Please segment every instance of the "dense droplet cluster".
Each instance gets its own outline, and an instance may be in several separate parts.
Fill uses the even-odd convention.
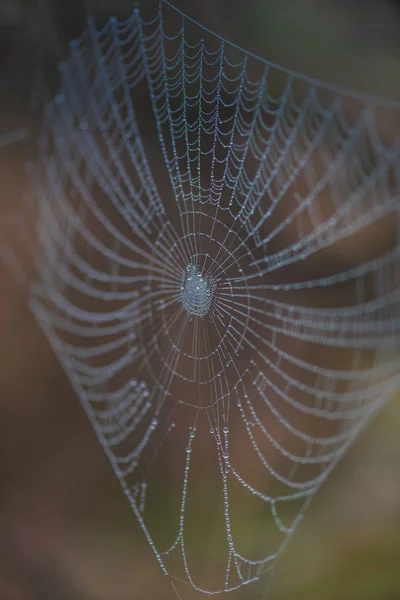
[[[192,316],[203,317],[209,312],[212,302],[212,287],[206,276],[203,276],[196,265],[188,265],[185,271],[183,283],[181,287],[181,294],[182,304],[187,312]]]

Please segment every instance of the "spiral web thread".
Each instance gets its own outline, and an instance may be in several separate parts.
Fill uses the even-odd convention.
[[[31,305],[72,382],[140,524],[165,574],[207,593],[234,590],[271,571],[313,496],[363,427],[399,386],[399,251],[398,225],[400,141],[384,123],[398,119],[397,104],[358,95],[302,77],[250,55],[207,31],[164,1],[154,19],[145,22],[137,9],[126,22],[109,21],[100,31],[91,22],[82,37],[72,44],[68,60],[61,66],[62,90],[46,108],[35,179],[39,207],[38,230],[42,251],[38,264],[40,277],[32,289]],[[213,587],[195,569],[194,542],[187,516],[199,468],[215,472],[222,497],[219,526],[223,532],[221,578]],[[152,477],[168,451],[173,459],[177,509],[170,541],[161,540],[149,506],[152,492],[160,503]],[[247,554],[239,526],[255,506],[263,506],[267,526],[255,551]]]

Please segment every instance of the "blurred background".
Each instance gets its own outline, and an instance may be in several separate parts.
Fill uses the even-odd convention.
[[[9,600],[123,600],[155,598],[160,600],[177,598],[168,580],[163,576],[62,369],[29,310],[17,263],[13,275],[0,261],[0,597]],[[279,564],[270,598],[306,600],[396,600],[400,595],[400,397],[387,406],[370,425],[318,493]],[[230,0],[176,0],[176,5],[218,34],[270,60],[312,76],[359,90],[400,99],[400,2],[388,0]],[[85,23],[86,8],[90,7],[99,23],[114,15],[125,17],[133,9],[130,0],[71,0],[67,3],[55,0],[0,0],[0,205],[2,213],[19,205],[26,191],[25,162],[31,151],[40,113],[39,106],[57,90],[57,64],[66,56],[68,41],[79,34]],[[11,224],[12,248],[23,246]],[[235,596],[255,598],[256,591],[249,590]],[[0,237],[0,242],[9,253],[9,240]],[[144,10],[155,2],[143,0]],[[15,139],[4,136],[16,131]]]

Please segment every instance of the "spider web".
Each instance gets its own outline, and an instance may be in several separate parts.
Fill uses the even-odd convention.
[[[39,278],[32,288],[31,306],[71,380],[163,572],[205,593],[235,590],[271,572],[315,493],[365,425],[399,386],[399,139],[394,133],[399,113],[396,103],[353,93],[309,79],[251,55],[206,30],[163,0],[154,19],[144,20],[137,8],[125,23],[112,19],[99,31],[91,21],[80,39],[72,43],[68,60],[60,68],[62,83],[59,95],[46,107],[35,175],[41,252],[37,259]],[[217,573],[210,578],[202,560],[215,563]],[[249,524],[254,513],[260,516],[256,529]],[[159,481],[168,478],[168,494]]]

